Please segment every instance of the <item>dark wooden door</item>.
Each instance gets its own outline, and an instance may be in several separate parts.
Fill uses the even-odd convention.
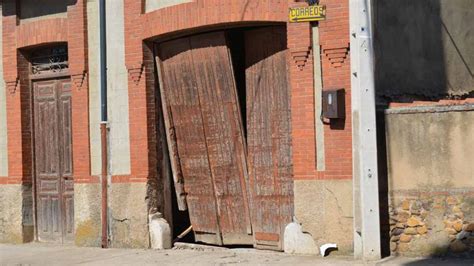
[[[245,35],[247,108],[247,143],[251,198],[251,212],[255,243],[257,248],[281,250],[283,233],[286,225],[291,222],[293,213],[293,190],[291,140],[290,96],[287,73],[287,51],[286,30],[284,26],[272,26],[246,31]]]
[[[55,242],[69,242],[74,240],[74,217],[73,190],[71,120],[71,87],[69,79],[41,81],[33,83],[34,99],[34,125],[35,155],[36,183],[37,213],[37,221],[38,237],[40,241]]]
[[[169,126],[175,135],[176,146],[184,181],[184,187],[188,209],[197,241],[215,244],[249,244],[253,243],[248,202],[245,145],[231,60],[224,32],[215,32],[178,39],[160,44],[157,48],[159,66],[163,89],[162,97],[168,107]]]

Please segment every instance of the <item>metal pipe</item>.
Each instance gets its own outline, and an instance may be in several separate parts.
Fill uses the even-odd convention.
[[[99,5],[100,34],[100,63],[101,85],[101,122],[108,122],[107,103],[107,50],[106,45],[107,47],[106,38],[106,5],[105,0],[100,0]]]
[[[102,248],[108,248],[108,173],[108,161],[107,132],[108,134],[107,125],[108,116],[107,111],[107,66],[106,33],[106,5],[105,0],[99,0],[99,11],[100,45],[100,76],[101,106],[101,122],[100,126],[101,136],[101,152],[102,160],[101,183],[101,192],[102,196],[101,207],[102,232],[101,243]]]
[[[101,192],[102,196],[101,207],[102,232],[101,243],[102,248],[107,248],[108,246],[108,204],[107,205],[108,199],[108,193],[107,189],[108,185],[107,176],[107,164],[108,160],[107,155],[107,123],[103,121],[100,125],[101,135],[101,150],[102,162],[101,185]]]

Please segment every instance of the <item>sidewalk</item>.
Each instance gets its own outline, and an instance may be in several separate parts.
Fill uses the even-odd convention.
[[[0,244],[0,265],[161,265],[191,265],[195,266],[202,265],[411,265],[474,265],[474,261],[455,259],[418,259],[398,257],[394,258],[390,257],[376,263],[366,263],[354,260],[350,257],[339,257],[335,256],[324,258],[317,256],[296,256],[277,252],[248,249],[229,249],[221,248],[193,250],[183,249],[161,251],[147,250],[116,249],[83,248],[72,246],[62,246],[38,243],[19,245],[6,245]]]

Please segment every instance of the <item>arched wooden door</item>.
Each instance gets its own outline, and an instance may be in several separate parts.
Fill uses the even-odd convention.
[[[283,228],[290,222],[293,214],[293,187],[291,153],[290,100],[287,72],[286,28],[282,25],[248,30],[242,35],[245,53],[237,55],[245,60],[245,67],[241,70],[246,77],[245,87],[246,107],[239,106],[239,101],[228,40],[224,31],[213,32],[186,37],[162,43],[156,46],[157,65],[168,135],[170,154],[178,159],[174,168],[182,171],[185,196],[190,217],[197,241],[215,244],[254,244],[257,248],[282,250]],[[246,121],[242,120],[240,107],[246,108]],[[177,191],[179,202],[180,198],[181,191]],[[247,132],[247,140],[244,133],[244,126]]]

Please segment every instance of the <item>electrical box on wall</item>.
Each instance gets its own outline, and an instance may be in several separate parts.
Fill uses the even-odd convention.
[[[334,89],[330,90],[323,90],[322,95],[322,109],[324,118],[333,119],[340,119],[345,117],[345,93],[344,89]]]

